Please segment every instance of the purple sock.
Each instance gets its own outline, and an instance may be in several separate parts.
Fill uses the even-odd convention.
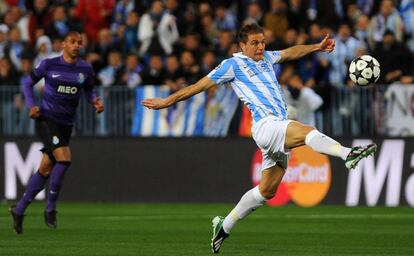
[[[56,208],[56,202],[58,198],[64,178],[66,171],[68,168],[70,164],[70,162],[57,162],[53,168],[51,176],[51,178],[48,191],[48,199],[47,204],[46,211],[50,212],[55,210]]]
[[[43,189],[48,177],[41,175],[38,170],[31,178],[26,188],[25,192],[23,196],[17,204],[15,210],[16,213],[21,215],[24,214],[25,210],[27,207],[41,190]]]

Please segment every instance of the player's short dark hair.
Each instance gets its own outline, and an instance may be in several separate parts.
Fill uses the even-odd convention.
[[[79,35],[80,36],[81,35],[80,32],[72,30],[73,31],[69,31],[65,36],[63,39],[64,41],[68,39],[68,37],[75,35]]]
[[[253,24],[248,24],[243,26],[239,31],[238,36],[238,41],[241,42],[246,43],[248,40],[248,35],[251,34],[255,34],[264,33],[263,28],[257,24],[255,23],[251,23]]]

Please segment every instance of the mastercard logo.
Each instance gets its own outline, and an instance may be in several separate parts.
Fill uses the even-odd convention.
[[[292,149],[288,165],[288,167],[280,185],[279,186],[275,197],[267,201],[268,204],[272,206],[279,206],[287,204],[291,201],[300,206],[309,207],[319,204],[325,197],[330,188],[331,180],[331,168],[329,158],[325,155],[317,153],[307,146]],[[253,156],[251,176],[254,187],[259,184],[261,177],[261,172],[262,158],[261,151],[258,149]]]

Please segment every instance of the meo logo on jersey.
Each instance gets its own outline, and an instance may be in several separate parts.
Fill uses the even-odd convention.
[[[67,94],[71,94],[73,95],[77,93],[78,89],[78,88],[73,86],[69,86],[59,85],[57,89],[57,92]]]

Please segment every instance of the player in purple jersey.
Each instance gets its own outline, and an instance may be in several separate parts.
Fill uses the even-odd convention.
[[[51,228],[57,228],[56,213],[56,204],[65,174],[71,163],[71,154],[69,143],[82,89],[88,100],[99,114],[104,110],[102,102],[93,89],[94,73],[91,65],[78,57],[82,46],[82,38],[78,32],[72,31],[67,34],[63,42],[63,54],[58,57],[43,60],[33,71],[30,76],[24,82],[24,92],[26,103],[30,109],[29,116],[36,121],[36,132],[44,144],[43,155],[39,169],[31,178],[23,196],[18,203],[9,209],[13,219],[13,229],[18,234],[22,234],[24,213],[27,207],[39,192],[44,188],[46,182],[50,176],[47,205],[44,211],[44,217],[46,225]],[[32,88],[41,78],[45,78],[45,85],[40,108],[35,102]]]

